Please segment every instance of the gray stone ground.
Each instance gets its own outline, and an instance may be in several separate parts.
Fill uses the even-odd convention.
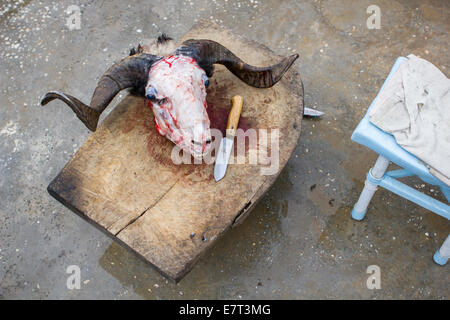
[[[226,299],[266,298],[307,299],[311,298],[354,299],[391,298],[408,299],[449,298],[449,267],[438,267],[430,259],[450,231],[448,221],[385,191],[378,191],[363,222],[351,221],[350,211],[362,188],[364,176],[375,159],[374,153],[350,141],[351,133],[381,85],[397,56],[413,53],[431,61],[448,75],[449,59],[450,4],[447,0],[359,1],[217,1],[203,0],[181,1],[86,1],[68,0],[55,2],[26,0],[15,4],[0,0],[0,298],[83,298],[146,299],[211,298]],[[297,149],[276,183],[243,224],[229,232],[199,262],[179,284],[168,282],[150,267],[49,196],[45,188],[90,134],[67,106],[55,102],[42,109],[38,105],[39,99],[47,89],[59,89],[70,93],[84,101],[88,101],[98,78],[112,62],[122,57],[143,38],[152,38],[163,31],[178,39],[200,18],[212,19],[270,47],[280,54],[299,53],[301,58],[294,64],[304,79],[306,105],[327,112],[322,120],[305,120]],[[81,30],[69,31],[65,24],[67,16],[64,11],[71,3],[81,7]],[[80,290],[67,290],[65,268],[71,264],[80,265],[82,281]],[[366,268],[373,263],[381,267],[382,290],[366,289]],[[378,4],[382,13],[381,30],[366,29],[367,7],[371,4]],[[442,197],[434,187],[410,178],[411,183],[426,193]]]

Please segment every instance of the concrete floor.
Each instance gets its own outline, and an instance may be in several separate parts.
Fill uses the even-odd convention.
[[[438,267],[430,259],[450,231],[448,221],[386,191],[378,191],[369,208],[369,214],[363,222],[355,222],[349,218],[351,208],[361,191],[365,174],[375,159],[374,153],[350,141],[351,133],[373,99],[396,58],[411,53],[426,58],[448,75],[449,66],[450,2],[445,0],[361,1],[219,1],[203,0],[181,1],[136,1],[131,4],[124,1],[42,1],[24,0],[12,6],[8,0],[0,0],[0,298],[85,298],[146,299],[209,298],[230,299],[389,298],[410,299],[449,298],[449,267]],[[286,55],[294,51],[300,54],[295,66],[301,73],[305,87],[305,105],[326,111],[322,120],[305,120],[298,145],[293,156],[275,184],[243,224],[227,233],[199,262],[190,274],[177,284],[169,282],[147,265],[49,196],[45,189],[90,133],[67,106],[55,102],[42,109],[38,105],[39,98],[49,89],[60,89],[88,102],[98,78],[112,62],[122,57],[143,38],[151,38],[163,31],[178,39],[200,18],[213,19]],[[67,16],[64,11],[71,3],[81,6],[81,30],[69,31],[65,24]],[[70,265],[81,266],[81,290],[67,290],[65,269]],[[366,29],[367,6],[377,3],[382,13],[381,30]],[[373,263],[381,268],[381,290],[368,290],[366,268]],[[411,183],[425,192],[442,198],[434,187],[410,178]]]

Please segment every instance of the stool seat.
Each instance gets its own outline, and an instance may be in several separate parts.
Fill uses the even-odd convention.
[[[447,198],[450,202],[450,187],[430,173],[429,170],[422,161],[398,145],[394,137],[390,134],[380,129],[369,121],[369,113],[378,96],[378,94],[368,109],[364,117],[353,132],[351,139],[356,142],[369,148],[388,159],[399,166],[408,170],[413,174],[416,175],[425,182],[434,185],[438,185],[448,190],[442,190]],[[404,57],[399,57],[396,61],[380,91],[383,90],[385,83],[398,68],[403,61],[408,59]]]
[[[424,163],[412,154],[400,146],[392,135],[380,129],[369,121],[369,114],[378,96],[373,101],[365,115],[356,128],[353,133],[351,139],[356,142],[369,148],[376,152],[379,156],[374,166],[369,172],[363,189],[360,196],[351,213],[353,219],[360,221],[365,217],[368,205],[378,187],[380,186],[390,191],[440,215],[447,219],[450,219],[450,206],[427,195],[420,192],[397,180],[399,178],[416,175],[425,182],[440,187],[448,202],[450,202],[450,187],[430,173],[429,170]],[[449,236],[441,248],[434,256],[434,260],[437,264],[442,265],[446,263],[450,254],[450,237]],[[396,61],[389,74],[380,91],[382,91],[387,81],[406,58],[400,56]],[[391,161],[403,169],[397,170],[386,172]]]

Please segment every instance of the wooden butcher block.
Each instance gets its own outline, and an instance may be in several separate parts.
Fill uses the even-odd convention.
[[[239,95],[244,96],[244,105],[239,125],[244,131],[250,129],[268,129],[269,137],[273,129],[279,129],[279,167],[275,175],[262,175],[260,169],[268,164],[249,164],[248,155],[256,149],[246,146],[246,163],[229,165],[225,177],[217,183],[213,177],[214,164],[174,164],[171,155],[174,144],[157,133],[154,124],[152,110],[147,107],[143,98],[126,96],[101,124],[96,132],[92,133],[78,151],[48,187],[49,193],[69,208],[101,229],[149,263],[168,278],[178,281],[191,269],[202,254],[232,226],[240,222],[273,183],[293,152],[299,138],[303,109],[303,89],[301,79],[294,65],[277,85],[267,89],[258,89],[246,85],[221,65],[217,65],[207,92],[208,112],[211,122],[211,128],[225,129],[232,96]],[[182,41],[192,38],[214,40],[224,45],[246,62],[258,66],[264,66],[280,61],[281,57],[276,55],[265,46],[245,39],[224,28],[210,22],[201,21],[184,36]],[[259,135],[258,146],[265,143]]]

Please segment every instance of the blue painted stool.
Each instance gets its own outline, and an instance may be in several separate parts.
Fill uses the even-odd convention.
[[[394,137],[390,134],[383,131],[369,121],[369,112],[374,103],[373,101],[366,114],[353,133],[351,139],[375,151],[379,156],[373,168],[369,170],[363,191],[353,209],[351,215],[354,220],[362,220],[366,214],[367,208],[376,190],[380,186],[388,190],[444,217],[450,220],[450,206],[416,190],[396,179],[415,175],[428,184],[435,185],[440,187],[448,202],[450,202],[450,187],[429,173],[428,169],[420,160],[397,144]],[[433,257],[435,262],[441,265],[445,264],[450,256],[450,235]],[[403,57],[399,57],[395,63],[391,71],[386,80],[396,71],[401,63],[407,59]],[[391,161],[403,169],[386,172]],[[386,82],[385,82],[380,90],[382,90]]]

